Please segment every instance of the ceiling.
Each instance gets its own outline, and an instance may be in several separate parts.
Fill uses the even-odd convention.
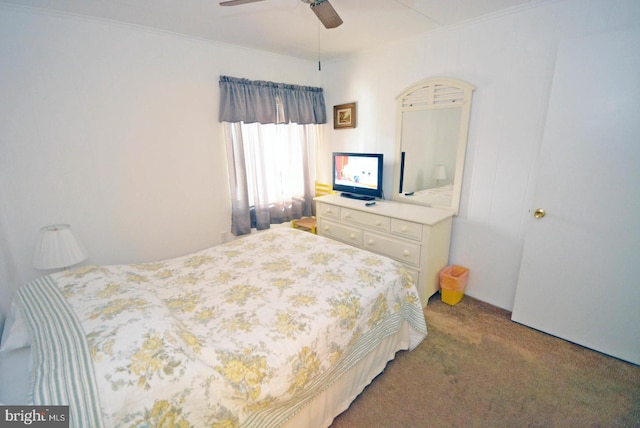
[[[345,23],[337,28],[328,30],[321,25],[308,5],[300,0],[268,0],[231,7],[223,7],[219,5],[220,0],[0,0],[0,4],[11,4],[48,9],[153,28],[209,40],[268,51],[309,60],[325,60],[364,50],[371,46],[397,41],[445,26],[532,2],[535,0],[330,0],[332,4]]]

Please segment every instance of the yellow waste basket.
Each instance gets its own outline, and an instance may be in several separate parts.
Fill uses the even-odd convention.
[[[469,278],[469,269],[465,267],[457,265],[450,265],[443,269],[440,273],[441,301],[450,305],[455,305],[463,298],[465,289]]]

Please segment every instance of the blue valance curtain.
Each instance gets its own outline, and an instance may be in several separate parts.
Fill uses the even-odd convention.
[[[220,76],[219,85],[221,90],[219,120],[221,122],[236,122],[270,124],[290,123],[305,124],[323,124],[327,122],[325,102],[322,88],[261,81],[254,81],[246,79],[226,76]]]

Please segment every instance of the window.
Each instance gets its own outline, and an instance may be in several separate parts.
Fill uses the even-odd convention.
[[[224,122],[232,204],[232,232],[236,235],[250,233],[252,227],[265,230],[271,223],[279,223],[306,215],[312,215],[314,191],[316,146],[321,140],[321,124],[326,123],[326,113],[322,88],[317,88],[257,81],[221,76],[220,122]]]
[[[275,124],[231,124],[227,123],[227,153],[231,178],[232,206],[243,219],[233,216],[237,226],[242,225],[242,230],[249,228],[266,229],[271,224],[283,222],[313,214],[313,205],[315,174],[315,158],[316,146],[321,138],[321,125]]]

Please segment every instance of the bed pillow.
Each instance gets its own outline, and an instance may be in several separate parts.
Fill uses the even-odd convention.
[[[4,352],[31,346],[31,341],[29,333],[23,318],[21,310],[17,307],[15,299],[11,305],[9,315],[5,322],[4,328],[0,342],[0,352]]]

